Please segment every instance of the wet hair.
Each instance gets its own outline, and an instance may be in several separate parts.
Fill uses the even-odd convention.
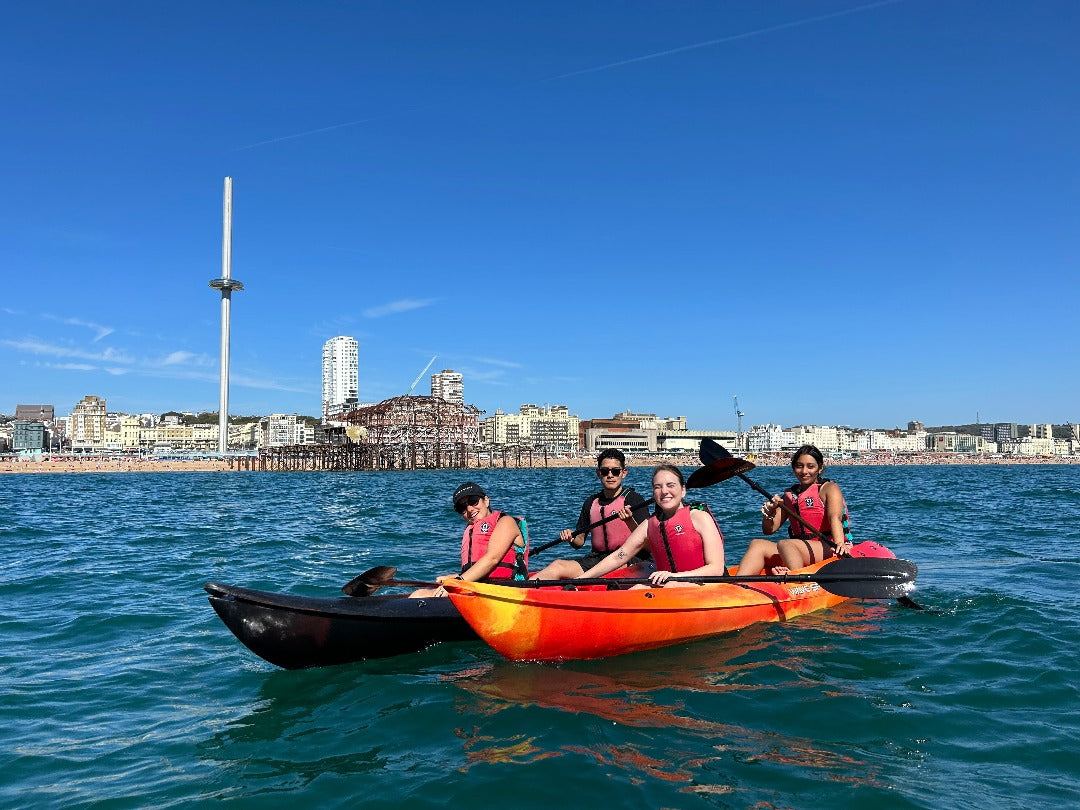
[[[626,465],[625,456],[622,451],[616,448],[608,448],[601,452],[597,458],[597,467],[599,467],[605,459],[610,459],[618,461],[621,467],[625,467]]]
[[[685,481],[682,471],[677,467],[671,464],[664,463],[657,466],[654,469],[651,480],[654,480],[657,474],[664,471],[671,472],[676,476],[680,486],[685,487]]]
[[[797,449],[793,454],[791,458],[791,465],[793,469],[796,465],[799,458],[804,455],[809,455],[814,458],[820,467],[824,469],[825,465],[823,456],[820,450],[815,445],[806,444]]]

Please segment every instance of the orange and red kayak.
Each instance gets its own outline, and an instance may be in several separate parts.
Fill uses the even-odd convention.
[[[689,587],[610,590],[603,586],[585,586],[568,590],[573,581],[566,581],[564,587],[526,588],[452,580],[443,583],[455,606],[479,636],[498,652],[512,660],[552,661],[602,658],[691,641],[740,629],[757,622],[782,621],[835,605],[848,600],[805,578],[792,582],[726,582]],[[888,549],[873,542],[856,544],[851,557],[896,559]],[[812,575],[832,562],[826,560],[792,574]]]

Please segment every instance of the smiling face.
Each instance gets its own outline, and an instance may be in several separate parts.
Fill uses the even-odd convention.
[[[793,471],[798,481],[803,487],[807,487],[817,482],[820,475],[824,469],[813,456],[807,453],[798,456],[792,464]]]
[[[463,498],[459,503],[455,505],[455,510],[459,512],[467,524],[471,525],[478,520],[485,518],[490,515],[490,502],[487,496],[478,496],[474,495],[467,498]]]
[[[670,515],[682,506],[682,501],[686,491],[685,486],[673,471],[662,469],[653,474],[653,497],[659,509]]]

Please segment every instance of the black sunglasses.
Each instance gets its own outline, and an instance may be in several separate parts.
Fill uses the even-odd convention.
[[[455,511],[462,515],[467,507],[476,507],[480,502],[483,496],[473,495],[466,498],[464,498],[457,502],[454,506]]]
[[[617,476],[621,474],[624,469],[621,467],[599,467],[597,470],[599,476],[603,477],[612,476]]]

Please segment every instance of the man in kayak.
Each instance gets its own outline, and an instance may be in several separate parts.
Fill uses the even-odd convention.
[[[617,449],[608,449],[601,452],[597,460],[597,474],[603,490],[588,497],[584,502],[575,529],[564,529],[559,537],[578,550],[584,546],[588,527],[614,515],[618,516],[591,528],[591,551],[576,559],[557,559],[529,578],[534,579],[567,579],[578,577],[608,554],[623,545],[634,529],[648,519],[648,508],[640,494],[624,484],[628,471],[623,453]],[[641,562],[648,559],[648,552],[643,550],[629,562]]]
[[[624,565],[641,549],[647,545],[657,569],[649,577],[652,585],[670,587],[696,587],[695,583],[679,582],[683,577],[720,576],[725,574],[723,537],[711,513],[703,504],[689,505],[684,502],[687,490],[681,469],[669,464],[662,464],[655,468],[652,481],[653,496],[656,506],[654,515],[631,532],[625,543],[582,574],[581,578],[600,577]]]
[[[455,511],[466,521],[461,548],[461,573],[441,576],[435,580],[440,583],[447,578],[456,577],[469,581],[508,579],[523,576],[528,564],[528,542],[522,531],[523,521],[508,514],[490,509],[490,499],[479,485],[470,481],[462,484],[455,490],[452,499]],[[411,597],[447,596],[441,584],[437,589],[423,588],[410,593]]]

